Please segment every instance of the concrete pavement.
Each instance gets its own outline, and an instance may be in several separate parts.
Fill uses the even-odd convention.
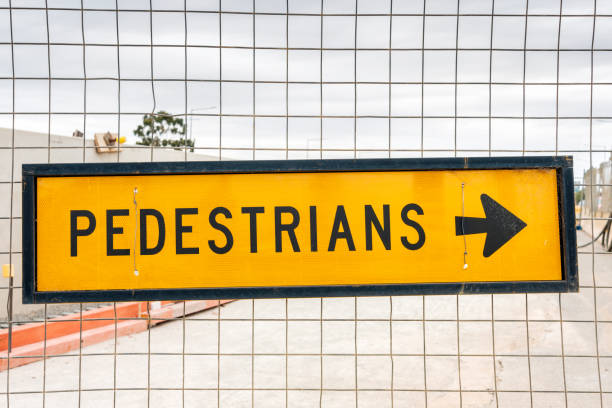
[[[10,407],[42,407],[45,387],[45,407],[122,407],[204,407],[285,407],[320,407],[353,407],[357,397],[360,407],[391,407],[391,387],[395,388],[394,406],[423,407],[427,398],[427,407],[516,407],[531,406],[565,406],[564,388],[568,390],[568,406],[600,407],[600,377],[604,407],[612,407],[612,255],[579,255],[581,292],[577,294],[494,295],[487,295],[408,297],[346,298],[241,301],[156,326],[152,330],[116,339],[97,344],[78,351],[0,373],[0,389],[5,392],[8,385]],[[0,396],[0,407],[7,406],[6,394]],[[588,237],[580,232],[580,242],[588,242]],[[595,309],[599,322],[596,338]]]

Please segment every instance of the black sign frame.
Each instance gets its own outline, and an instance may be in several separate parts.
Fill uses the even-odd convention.
[[[322,160],[167,162],[129,163],[41,164],[23,164],[22,169],[22,227],[23,269],[22,301],[27,304],[77,302],[97,302],[209,299],[270,298],[308,297],[416,295],[451,294],[514,293],[542,293],[577,292],[579,288],[578,279],[574,195],[573,156],[524,156],[520,157],[428,158],[418,159],[344,159]],[[41,177],[82,176],[210,174],[325,172],[460,170],[530,169],[553,168],[557,173],[559,223],[563,280],[546,281],[465,282],[314,286],[214,288],[58,291],[38,291],[36,287],[36,191],[37,179]]]

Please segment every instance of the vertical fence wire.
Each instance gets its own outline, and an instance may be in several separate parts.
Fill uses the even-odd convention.
[[[10,267],[10,271],[12,275],[13,255],[13,247],[12,243],[13,233],[13,223],[12,219],[13,215],[14,189],[13,183],[15,179],[14,170],[15,150],[14,152],[15,134],[15,76],[14,40],[13,31],[13,13],[11,0],[9,0],[10,45],[11,49],[11,75],[12,79],[11,84],[12,89],[11,108],[12,113],[11,116],[11,145],[10,194],[9,215],[11,218],[9,225],[9,236],[8,259]],[[13,317],[12,313],[13,303],[13,278],[10,276],[9,280],[7,302],[7,320],[8,330],[7,365],[10,369],[11,360],[12,332]],[[10,370],[7,370],[6,381],[6,405],[10,406]]]
[[[563,0],[560,0],[559,7],[559,17],[556,43],[557,47],[556,58],[556,66],[555,109],[555,155],[558,155],[559,143],[559,85],[560,63],[560,54],[561,32],[563,5]],[[568,405],[567,391],[566,368],[564,340],[562,301],[561,294],[559,294],[557,298],[559,310],[559,321],[561,340],[560,346],[561,345],[563,384],[565,406]]]
[[[528,25],[529,21],[528,17],[529,13],[529,0],[526,0],[526,4],[524,24],[523,43],[523,58],[522,81],[522,153],[524,157],[526,153],[526,85],[527,62],[527,45]],[[527,362],[529,387],[529,399],[530,405],[532,408],[534,404],[533,395],[533,390],[532,369],[530,345],[531,340],[529,326],[529,296],[525,293],[525,316]]]
[[[595,243],[591,243],[591,257],[592,261],[591,268],[593,284],[594,319],[595,332],[594,333],[595,341],[596,363],[600,405],[603,407],[604,402],[603,397],[601,368],[600,363],[599,331],[598,324],[597,280],[595,274]],[[593,25],[591,37],[590,52],[590,65],[589,120],[589,144],[590,152],[589,156],[590,168],[593,167],[592,139],[593,131],[593,93],[594,71],[594,59],[595,37],[597,6],[597,0],[594,0],[593,9]],[[593,204],[593,190],[592,186],[593,182],[592,179],[588,181],[591,186],[590,192],[591,196],[591,225],[592,237],[596,234],[594,225],[595,211]],[[609,158],[612,160],[612,153]]]
[[[393,110],[392,97],[392,58],[393,38],[393,0],[390,0],[389,7],[389,20],[388,61],[387,81],[389,82],[388,89],[388,115],[389,117],[387,123],[388,129],[388,138],[387,142],[388,152],[387,157],[391,159],[392,139],[392,123],[391,119]],[[395,383],[395,366],[393,354],[393,297],[389,295],[389,348],[390,370],[389,376],[390,380],[390,404],[391,408],[394,408],[395,404],[395,397],[394,393]]]

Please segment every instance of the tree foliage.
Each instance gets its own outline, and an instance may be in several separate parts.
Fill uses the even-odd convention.
[[[185,137],[187,128],[183,118],[174,116],[164,111],[160,111],[155,114],[147,114],[143,116],[143,122],[132,132],[141,139],[135,143],[138,145],[171,147],[176,148],[189,147],[192,152],[194,149],[194,141],[190,140]]]
[[[575,202],[577,205],[581,201],[585,199],[585,194],[584,189],[579,189],[581,190],[575,191]]]

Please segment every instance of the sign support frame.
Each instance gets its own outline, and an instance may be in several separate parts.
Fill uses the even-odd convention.
[[[104,302],[123,301],[263,298],[350,296],[426,295],[441,294],[534,293],[578,292],[578,280],[573,173],[573,156],[524,156],[520,157],[496,157],[393,159],[350,159],[238,161],[112,163],[44,164],[23,164],[22,169],[22,204],[23,274],[22,297],[23,303]],[[468,282],[309,286],[208,288],[113,290],[89,290],[60,292],[36,291],[36,193],[37,179],[41,177],[159,175],[281,173],[349,172],[452,170],[492,170],[496,169],[555,169],[557,174],[557,185],[562,267],[563,280],[539,281]]]

